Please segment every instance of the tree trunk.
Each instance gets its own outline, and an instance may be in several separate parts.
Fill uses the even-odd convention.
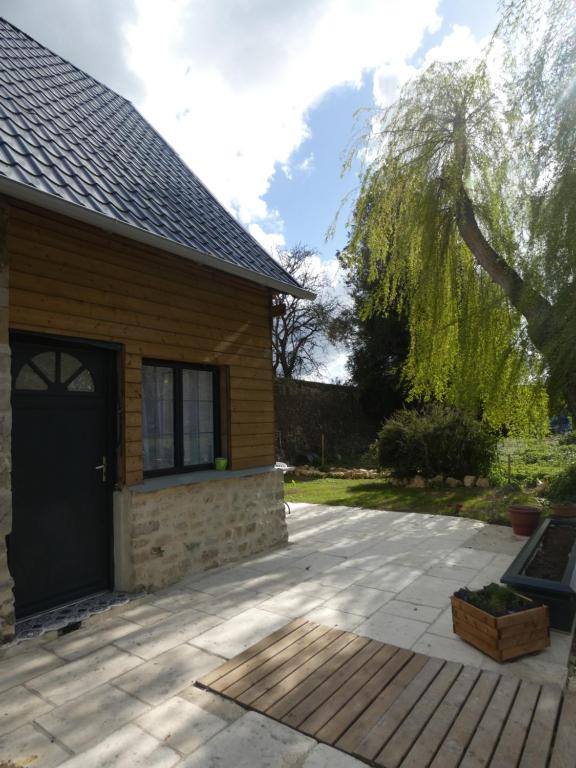
[[[527,321],[529,336],[534,345],[541,353],[545,355],[545,347],[553,317],[553,306],[540,294],[528,286],[520,275],[493,249],[484,236],[476,220],[472,202],[463,187],[457,208],[456,219],[459,233],[477,262],[497,285],[502,289],[511,303]]]

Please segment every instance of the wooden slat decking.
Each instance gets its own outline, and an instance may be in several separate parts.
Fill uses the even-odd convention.
[[[199,680],[198,684],[371,764],[383,768],[565,768],[576,768],[576,698],[551,685],[542,685],[426,656],[298,618]]]

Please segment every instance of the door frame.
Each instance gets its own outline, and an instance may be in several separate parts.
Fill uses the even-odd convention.
[[[33,332],[10,329],[9,334],[10,350],[15,343],[43,343],[61,347],[75,346],[102,350],[108,352],[108,367],[105,392],[107,416],[106,421],[106,447],[108,459],[108,476],[105,513],[108,536],[108,578],[110,591],[115,589],[115,560],[114,523],[114,491],[118,484],[120,474],[118,461],[122,453],[123,442],[122,438],[121,397],[122,391],[120,373],[121,375],[124,346],[119,343],[95,340],[49,333]],[[11,372],[11,401],[13,395]]]

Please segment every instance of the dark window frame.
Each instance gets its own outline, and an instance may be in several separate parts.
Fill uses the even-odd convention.
[[[173,372],[172,377],[173,381],[174,455],[174,467],[149,470],[144,469],[144,478],[189,473],[213,468],[213,462],[191,465],[184,464],[184,432],[182,371],[187,370],[207,371],[212,373],[214,458],[220,456],[221,440],[220,372],[218,366],[177,362],[147,358],[142,360],[142,366],[170,368]],[[144,423],[142,423],[142,445],[144,445]],[[144,403],[142,398],[142,414],[144,409]]]

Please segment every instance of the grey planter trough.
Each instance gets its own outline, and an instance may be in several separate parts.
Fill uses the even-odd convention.
[[[551,526],[576,529],[576,519],[549,518],[544,520],[530,538],[500,580],[519,592],[548,606],[549,610],[551,628],[571,633],[576,613],[576,543],[572,548],[568,555],[561,580],[556,581],[530,576],[525,573],[542,546],[543,537]]]

